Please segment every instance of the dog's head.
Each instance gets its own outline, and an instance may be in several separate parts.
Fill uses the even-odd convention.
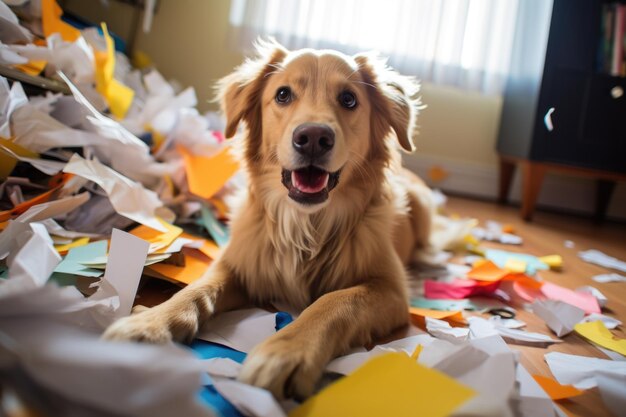
[[[364,54],[351,57],[332,51],[301,50],[291,52],[274,42],[259,44],[257,57],[249,60],[218,83],[218,91],[226,121],[226,138],[234,136],[240,123],[246,124],[245,155],[252,179],[260,182],[259,187],[276,198],[288,198],[304,211],[315,212],[332,200],[333,192],[340,193],[343,185],[360,177],[362,181],[370,180],[390,162],[394,137],[404,150],[412,152],[415,119],[419,102],[416,97],[417,85],[412,79],[401,76],[387,67],[377,58]]]

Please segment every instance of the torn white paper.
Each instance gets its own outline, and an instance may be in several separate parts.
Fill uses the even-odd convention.
[[[561,337],[573,331],[575,325],[583,319],[585,314],[583,310],[569,304],[560,301],[552,300],[536,300],[532,305],[532,309],[535,314],[542,318],[548,327],[559,337]]]
[[[85,192],[74,196],[55,200],[50,202],[39,204],[31,207],[25,212],[15,219],[11,221],[4,231],[0,232],[0,259],[4,259],[12,249],[14,245],[16,237],[28,230],[29,223],[43,220],[69,212],[88,201],[90,197],[89,193]]]
[[[499,326],[496,322],[492,322],[479,317],[471,317],[467,319],[470,324],[470,338],[477,338],[489,336],[494,334],[498,334],[513,343],[536,344],[542,344],[559,343],[563,341],[555,339],[543,334],[531,332]]]
[[[75,174],[98,184],[107,194],[111,203],[118,213],[137,222],[159,231],[166,232],[167,230],[158,220],[155,216],[157,209],[163,206],[156,193],[143,187],[140,183],[135,182],[96,160],[86,160],[75,153],[64,169],[64,172]]]
[[[16,237],[18,250],[10,255],[7,261],[9,269],[9,276],[7,280],[0,280],[0,298],[44,285],[58,264],[61,260],[60,256],[54,248],[51,240],[45,228],[40,224],[36,223],[32,223],[29,230]]]
[[[599,370],[595,375],[600,393],[605,405],[618,417],[626,417],[626,374],[610,372]]]
[[[575,290],[576,292],[587,293],[593,295],[596,299],[600,307],[605,307],[608,301],[607,297],[599,290],[597,288],[590,286],[581,286]]]
[[[13,135],[10,126],[11,117],[14,111],[28,103],[28,99],[23,89],[22,85],[18,82],[14,82],[10,88],[6,78],[0,76],[0,137],[9,138]]]
[[[99,149],[98,157],[111,163],[112,168],[133,180],[152,186],[164,176],[173,172],[174,167],[169,165],[156,162],[149,152],[149,147],[118,123],[97,111],[74,84],[61,72],[57,74],[66,82],[75,98],[89,113],[88,120],[99,135],[116,144]]]
[[[618,270],[622,272],[626,272],[626,262],[610,256],[602,252],[597,250],[592,249],[590,250],[578,252],[578,256],[585,261],[591,263],[602,266],[608,268],[612,268]]]
[[[626,276],[621,275],[617,273],[610,273],[608,274],[601,274],[593,276],[592,279],[596,282],[600,283],[617,282],[626,282]]]
[[[286,417],[285,413],[269,391],[249,385],[227,379],[215,377],[213,381],[215,389],[244,415],[250,417]]]
[[[427,330],[431,335],[437,338],[449,341],[453,343],[459,343],[467,340],[469,332],[469,328],[453,327],[446,321],[427,317],[425,317],[425,321]]]
[[[204,368],[206,372],[213,376],[228,378],[237,378],[241,370],[242,366],[240,363],[228,358],[210,358],[212,359],[203,360]]]
[[[518,329],[522,328],[526,326],[526,323],[520,320],[514,319],[505,319],[499,316],[496,315],[489,318],[489,321],[495,322],[495,326],[500,326],[512,329]]]
[[[592,313],[582,319],[581,322],[602,321],[607,329],[614,329],[618,326],[622,325],[622,322],[616,318],[601,314],[596,313]]]
[[[174,415],[197,416],[215,416],[210,409],[201,404],[197,394],[201,388],[202,362],[191,353],[172,344],[159,346],[124,342],[107,342],[100,339],[99,335],[63,323],[58,317],[34,316],[22,316],[14,314],[0,319],[0,327],[3,336],[0,340],[0,350],[4,359],[0,364],[3,373],[21,371],[20,376],[28,378],[28,390],[38,385],[37,396],[27,395],[34,401],[41,400],[41,406],[47,405],[41,394],[60,396],[58,406],[68,408],[55,411],[60,415],[127,415],[165,417]],[[124,383],[119,383],[122,375]]]
[[[574,355],[557,352],[550,352],[544,356],[545,360],[554,376],[561,384],[565,385],[569,384],[581,389],[589,389],[597,386],[596,373],[600,371],[621,375],[624,379],[626,376],[626,362],[617,361]]]

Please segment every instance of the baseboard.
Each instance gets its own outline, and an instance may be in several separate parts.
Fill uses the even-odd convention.
[[[429,155],[404,155],[404,165],[415,172],[431,186],[446,192],[476,197],[495,201],[497,197],[498,177],[498,169],[496,165],[479,164],[453,159],[442,158]],[[584,215],[592,215],[595,201],[595,182],[591,179],[549,173],[545,177],[537,203],[538,210],[544,208],[569,213]],[[607,218],[619,221],[626,221],[626,183],[619,183],[616,188],[607,213]],[[518,168],[513,181],[509,201],[519,204],[521,200],[521,183],[520,174]],[[447,174],[444,179],[437,181],[432,180],[428,172],[434,167],[439,167]]]

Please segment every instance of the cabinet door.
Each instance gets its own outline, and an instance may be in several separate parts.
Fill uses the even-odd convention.
[[[626,143],[626,79],[622,78],[603,75],[597,75],[592,78],[589,97],[585,111],[585,120],[582,141],[588,144],[611,147],[613,144],[616,148],[623,147]],[[626,155],[622,155],[624,164],[626,165]]]

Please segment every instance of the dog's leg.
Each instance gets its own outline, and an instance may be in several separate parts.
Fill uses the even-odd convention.
[[[224,262],[217,260],[207,271],[203,277],[175,294],[172,298],[157,306],[121,319],[112,324],[105,332],[103,337],[110,340],[131,340],[155,343],[165,343],[171,340],[182,342],[188,342],[192,340],[201,325],[215,313],[231,310],[245,304],[247,299],[244,293],[236,282],[231,271]]]
[[[408,310],[405,292],[390,282],[380,280],[328,293],[314,302],[292,323],[259,345],[248,355],[239,378],[244,382],[267,389],[278,398],[290,397],[303,398],[311,394],[327,363],[333,358],[345,352],[352,346],[363,346],[375,338],[389,334],[395,329],[406,324],[408,320]]]

